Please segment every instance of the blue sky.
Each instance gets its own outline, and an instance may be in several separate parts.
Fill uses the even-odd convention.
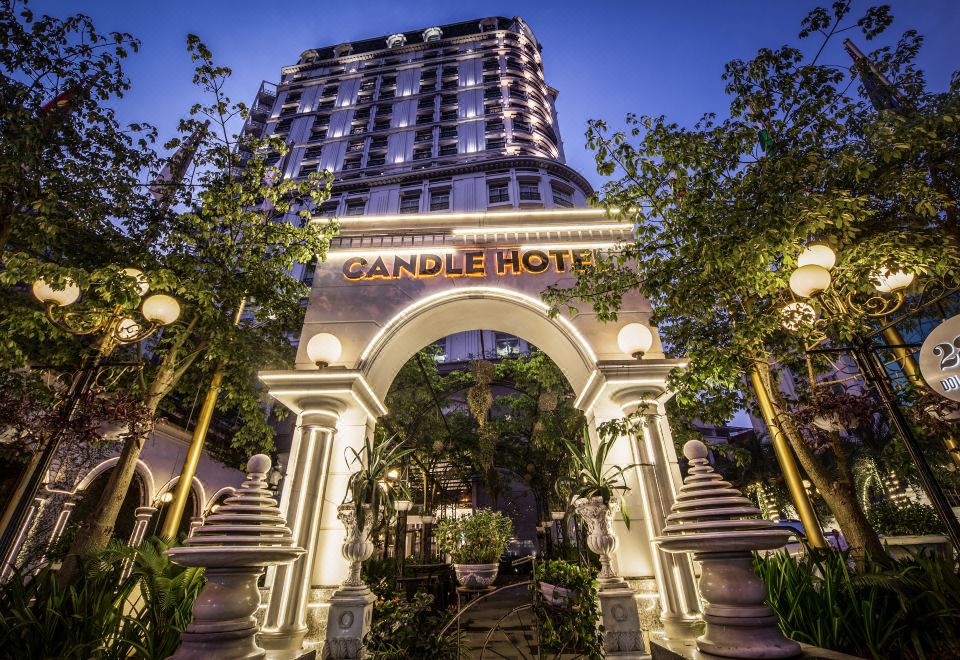
[[[143,41],[142,50],[127,62],[134,88],[117,106],[123,121],[146,121],[158,127],[164,140],[172,136],[177,120],[198,97],[190,82],[192,67],[184,47],[187,32],[199,34],[213,50],[219,62],[235,70],[229,92],[235,100],[250,101],[261,80],[278,80],[280,66],[294,63],[302,50],[399,31],[493,15],[523,16],[542,42],[546,80],[560,91],[558,106],[568,162],[599,186],[591,156],[584,148],[583,132],[588,118],[603,118],[616,125],[626,113],[663,114],[680,123],[692,123],[705,111],[723,111],[726,105],[720,73],[726,60],[750,57],[759,47],[795,43],[800,21],[810,8],[830,2],[771,0],[568,1],[512,2],[441,1],[417,2],[346,0],[341,2],[289,0],[251,2],[244,0],[169,0],[160,3],[141,0],[106,0],[86,1],[38,0],[30,4],[36,13],[64,14],[82,12],[92,16],[100,30],[128,30]],[[960,67],[956,42],[960,29],[960,3],[956,0],[893,0],[894,34],[913,27],[928,38],[920,59],[932,89],[945,88],[952,70]],[[836,49],[824,61],[847,64],[847,57]],[[860,2],[855,5],[862,10],[872,3]]]

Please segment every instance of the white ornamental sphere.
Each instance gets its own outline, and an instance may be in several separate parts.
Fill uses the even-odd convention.
[[[145,299],[142,306],[142,314],[147,320],[160,325],[168,325],[176,321],[180,314],[180,306],[176,299],[168,295],[162,294],[155,294]]]
[[[32,290],[35,297],[43,303],[53,303],[59,306],[66,306],[71,304],[79,298],[80,294],[80,288],[70,279],[65,280],[63,288],[55,289],[41,277],[33,285]]]
[[[642,357],[645,353],[649,351],[653,343],[653,335],[650,329],[646,326],[639,323],[631,323],[626,325],[619,331],[617,340],[620,348],[624,353],[636,358]]]
[[[781,322],[784,328],[791,331],[796,331],[803,327],[811,326],[816,319],[816,312],[812,306],[803,302],[794,302],[784,306],[781,312],[782,317]]]
[[[881,293],[891,293],[908,287],[914,281],[914,275],[900,270],[892,272],[885,267],[871,278],[874,288]]]
[[[798,266],[813,265],[817,265],[829,271],[833,268],[836,262],[836,255],[830,246],[823,243],[812,243],[805,248],[798,256]]]
[[[813,264],[808,264],[797,268],[790,277],[789,284],[791,290],[798,296],[804,298],[808,298],[829,288],[831,281],[831,276],[829,271],[825,268],[819,265]]]
[[[149,284],[143,272],[135,268],[126,268],[122,271],[126,276],[135,280],[137,284],[138,292],[141,297],[146,294],[149,289]]]
[[[307,354],[310,361],[319,366],[323,367],[335,362],[339,359],[342,351],[342,346],[339,340],[335,335],[328,333],[318,333],[310,338],[307,345]]]

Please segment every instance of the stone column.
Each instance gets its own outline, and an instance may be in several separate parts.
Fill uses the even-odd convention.
[[[680,474],[676,454],[662,402],[650,396],[651,392],[625,391],[618,395],[623,412],[629,415],[641,411],[643,424],[631,436],[630,441],[634,444],[640,482],[651,534],[656,537],[662,534],[665,520],[675,500]],[[668,638],[689,638],[697,629],[700,611],[700,604],[692,564],[688,556],[666,553],[651,539],[655,572],[660,591],[664,632]]]
[[[323,402],[302,413],[300,417],[300,433],[292,448],[288,475],[293,476],[285,481],[282,497],[287,521],[292,531],[295,545],[305,548],[307,552],[291,564],[279,566],[275,569],[264,625],[260,633],[259,642],[265,649],[292,653],[300,648],[307,632],[306,616],[311,584],[311,577],[317,550],[317,537],[323,506],[323,497],[330,460],[330,456],[340,410],[336,402]],[[276,658],[284,655],[273,653]]]
[[[148,506],[140,506],[135,511],[135,523],[129,540],[130,546],[136,546],[140,544],[146,536],[146,533],[150,522],[158,510],[156,507]]]

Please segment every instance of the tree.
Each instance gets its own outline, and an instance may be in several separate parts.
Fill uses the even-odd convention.
[[[602,119],[589,122],[587,144],[594,150],[599,173],[615,178],[604,185],[599,203],[636,223],[635,240],[579,269],[575,286],[553,288],[544,295],[556,312],[586,300],[603,319],[615,319],[622,294],[637,289],[653,302],[654,318],[669,349],[690,358],[689,368],[671,375],[679,406],[691,417],[720,422],[746,403],[741,389],[745,375],[755,368],[775,404],[781,424],[805,471],[831,509],[846,538],[857,551],[879,556],[884,553],[858,502],[842,440],[815,451],[778,384],[782,375],[805,362],[803,341],[781,328],[781,307],[790,300],[787,280],[802,246],[811,238],[829,239],[840,257],[832,273],[837,290],[855,295],[869,291],[871,274],[891,266],[931,278],[956,274],[960,255],[957,242],[959,76],[945,93],[925,92],[923,74],[912,64],[922,39],[909,31],[893,46],[880,48],[869,56],[908,102],[894,110],[874,107],[862,64],[845,68],[823,63],[820,55],[840,34],[857,29],[867,41],[878,37],[892,21],[887,7],[872,8],[849,26],[850,2],[836,2],[831,10],[816,9],[804,20],[800,37],[820,37],[812,54],[791,46],[760,50],[753,60],[728,62],[723,76],[731,104],[724,118],[710,112],[690,128],[661,117],[628,115],[626,130],[612,132]],[[828,328],[830,338],[840,343],[865,328],[856,321],[844,318]]]
[[[161,195],[159,201],[141,190],[139,201],[145,210],[109,222],[110,229],[96,234],[106,254],[123,254],[124,264],[135,264],[148,274],[152,289],[176,295],[182,307],[181,320],[139,351],[147,363],[136,382],[124,383],[135,391],[151,419],[175,388],[198,388],[216,365],[226,365],[219,409],[237,411],[244,423],[231,441],[252,451],[270,450],[273,440],[254,375],[262,368],[281,368],[292,362],[293,350],[288,337],[301,326],[306,286],[290,274],[294,265],[322,258],[337,226],[311,222],[309,208],[329,196],[330,174],[315,174],[300,180],[287,179],[266,160],[271,153],[285,154],[286,146],[280,139],[254,140],[234,134],[233,123],[247,117],[247,107],[231,101],[223,92],[231,69],[214,64],[212,53],[196,36],[190,35],[187,47],[197,65],[194,80],[210,101],[194,105],[189,118],[180,121],[180,133],[196,145],[195,168],[189,184],[176,189],[173,201]],[[146,431],[128,437],[98,506],[78,534],[62,570],[62,580],[68,583],[76,572],[76,558],[105,548],[147,435]],[[134,281],[124,277],[117,266],[100,263],[93,269],[65,269],[23,251],[9,255],[6,282],[31,281],[41,274],[50,279],[69,277],[81,284],[95,284],[87,304],[136,306]],[[40,319],[26,315],[20,322],[42,334]],[[183,140],[172,140],[166,148],[178,147]]]

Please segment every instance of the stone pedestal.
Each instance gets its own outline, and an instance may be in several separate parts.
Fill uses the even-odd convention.
[[[373,604],[376,598],[366,586],[345,586],[336,592],[330,602],[327,626],[327,635],[324,644],[322,658],[334,660],[353,660],[361,657],[361,646],[363,637],[371,625]]]
[[[646,651],[634,591],[624,582],[621,588],[603,588],[599,594],[599,598],[603,624],[606,630],[604,641],[605,656],[611,658],[631,659],[645,657]]]

